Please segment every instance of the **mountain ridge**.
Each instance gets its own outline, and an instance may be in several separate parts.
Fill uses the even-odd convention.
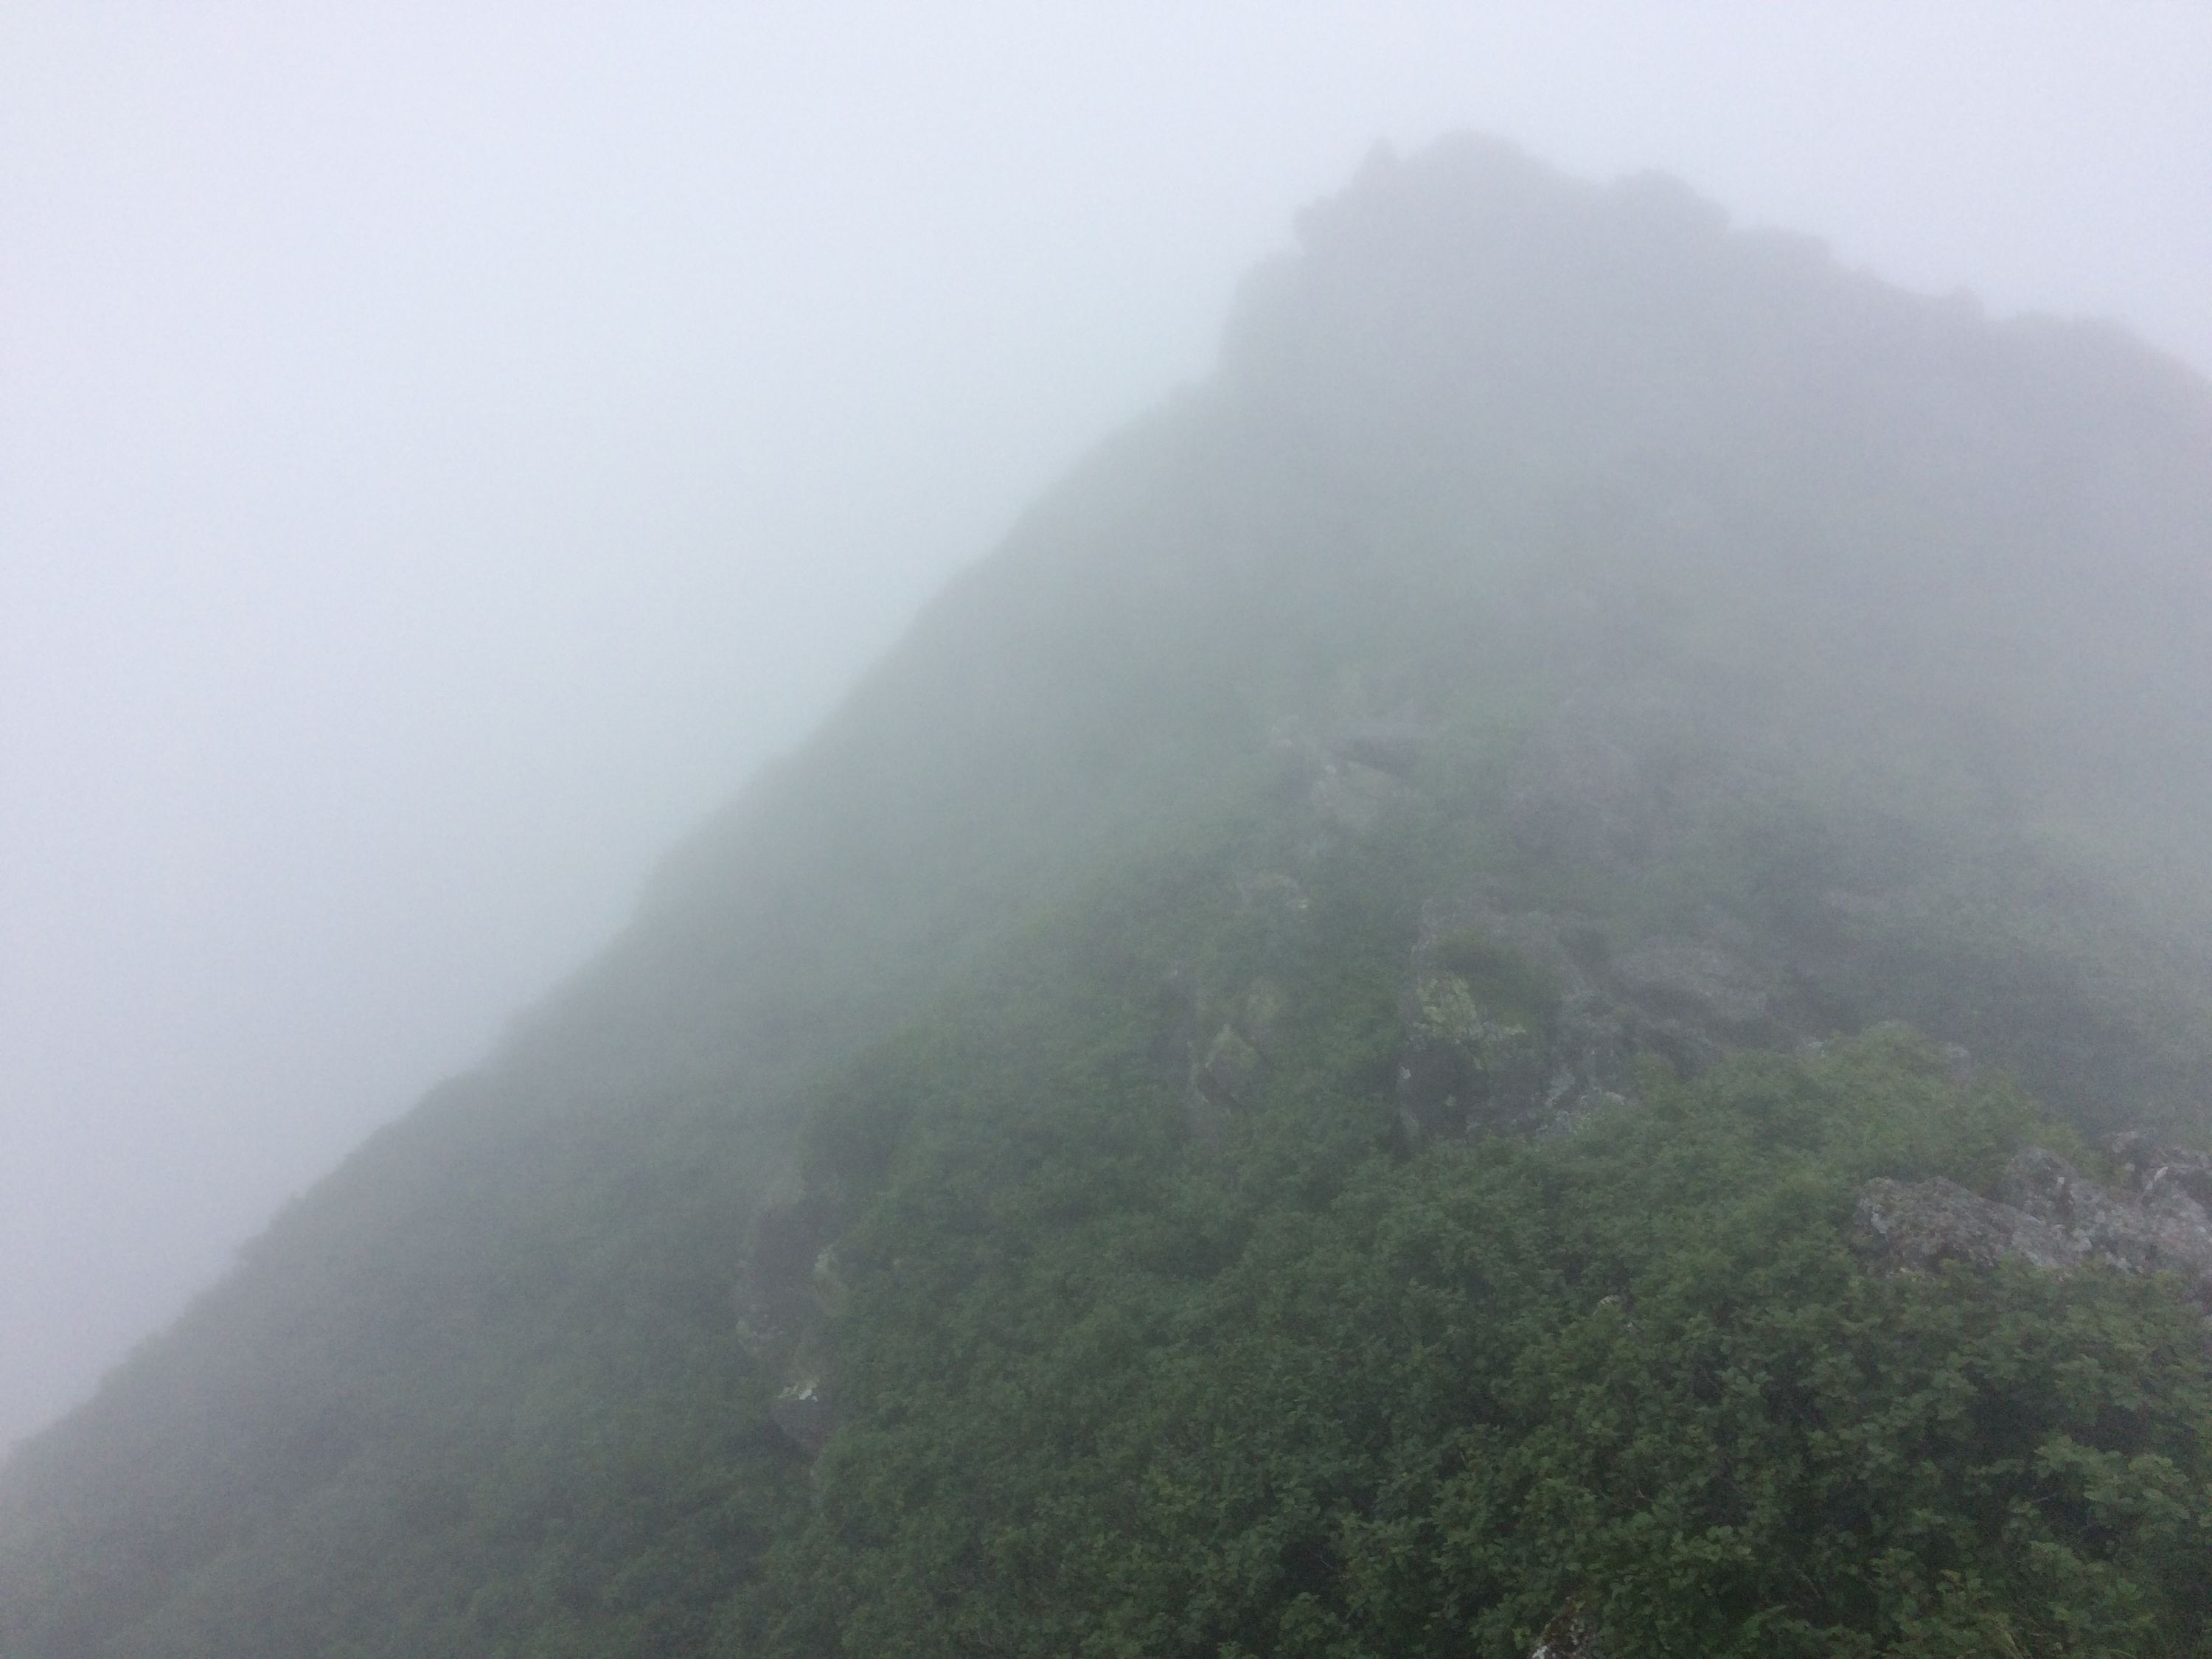
[[[945,1447],[995,1468],[1054,1569],[1082,1481],[1063,1492],[989,1439],[980,1405],[1103,1319],[1179,1352],[1211,1352],[1194,1320],[1255,1262],[1299,1275],[1275,1236],[1407,1228],[1401,1181],[1455,1215],[1470,1191],[1538,1208],[1543,1182],[1595,1180],[1672,1113],[1747,1169],[1769,1154],[1727,1112],[1871,1100],[1863,1147],[1797,1129],[1839,1237],[1862,1178],[1996,1179],[2003,1136],[2097,1164],[2082,1138],[2142,1122],[2200,1139],[2209,1127],[2212,857],[2191,833],[2211,799],[2212,387],[2096,328],[1989,320],[1845,272],[1803,240],[1739,232],[1678,185],[1577,185],[1494,143],[1462,140],[1405,161],[1376,157],[1243,292],[1216,375],[1114,439],[941,594],[805,747],[766,770],[655,872],[633,926],[474,1073],[377,1136],[250,1247],[234,1276],[0,1474],[0,1633],[11,1654],[830,1651],[1071,1650],[1107,1629],[1123,1651],[1292,1650],[1304,1595],[1355,1638],[1358,1571],[1306,1533],[1244,1590],[1170,1582],[1242,1609],[1184,1626],[1060,1624],[1045,1598],[1000,1606],[975,1577],[1024,1547],[937,1505],[965,1476]],[[1457,1589],[1503,1652],[1601,1580],[1522,1564]],[[2022,1079],[2072,1128],[1894,1036],[1818,1052],[1832,1034],[1903,1018]],[[2006,1282],[2003,1318],[2118,1319],[2095,1295]],[[2158,1387],[2186,1396],[2176,1326],[2140,1286],[2107,1290],[2157,1331]],[[1759,1203],[1691,1171],[1650,1201],[1752,1217]],[[1808,1283],[1935,1316],[1831,1257]],[[1046,1438],[1129,1450],[1106,1402]],[[1898,1632],[1906,1613],[1871,1589],[1835,1627]],[[966,1540],[940,1560],[882,1498]],[[1094,1285],[1073,1243],[1093,1233],[1122,1277]],[[1658,1615],[1630,1595],[1607,1626],[1623,1641]],[[1799,1073],[1729,1054],[1808,1043]],[[1439,1387],[1346,1358],[1376,1389]],[[1010,1338],[969,1316],[980,1306],[1030,1322]],[[1031,1276],[1061,1274],[1068,1329]],[[1429,1626],[1401,1651],[1462,1651]],[[1543,1323],[1534,1277],[1511,1318]]]

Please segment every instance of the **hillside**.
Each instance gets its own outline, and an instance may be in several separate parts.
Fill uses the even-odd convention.
[[[1651,179],[1595,188],[1476,140],[1369,165],[1241,295],[1216,374],[1109,443],[934,602],[825,726],[668,859],[628,931],[474,1073],[441,1088],[280,1217],[225,1282],[0,1474],[0,1652],[16,1656],[1176,1654],[2109,1653],[2212,1652],[2212,1382],[2205,1360],[2212,1073],[2212,387],[2113,331],[1903,295]]]

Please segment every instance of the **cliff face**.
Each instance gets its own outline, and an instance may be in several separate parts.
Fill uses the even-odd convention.
[[[2102,1510],[2049,1544],[2083,1574],[2071,1590],[2001,1580],[2008,1512],[1959,1497],[1999,1466],[2060,1483],[2020,1502],[2081,1506],[2059,1441],[2118,1458],[2181,1455],[2192,1352],[2157,1279],[1991,1280],[1985,1297],[1850,1251],[1860,1195],[1966,1218],[2014,1160],[2136,1124],[2201,1140],[2212,1095],[2211,934],[2212,391],[2100,328],[1985,319],[1839,270],[1808,243],[1747,234],[1664,180],[1594,188],[1473,140],[1369,167],[1248,285],[1213,379],[1108,445],[933,604],[824,729],[669,859],[626,938],[526,1024],[505,1052],[375,1139],[271,1228],[227,1282],[0,1476],[0,1649],[12,1654],[1522,1651],[1547,1627],[1713,1645],[1759,1630],[1967,1644],[2010,1628],[2148,1629],[2189,1598],[2184,1520],[2157,1539]],[[2003,1328],[2063,1331],[2124,1316],[2150,1329],[2112,1375],[2166,1401],[2124,1431],[2074,1395],[1959,1457],[1956,1490],[1786,1486],[1856,1434],[1833,1352],[1945,1366]],[[1681,1389],[1640,1407],[1737,1475],[1626,1474],[1589,1417],[1546,1418],[1527,1379],[1601,1375],[1601,1358]],[[1850,1585],[1814,1607],[1738,1559],[1804,1535]],[[1692,1328],[1797,1380],[1739,1397]],[[1664,1626],[1664,1572],[1691,1575],[1721,1626]],[[1692,1256],[1744,1276],[1726,1310],[1692,1304]],[[1516,1555],[1500,1516],[1527,1538],[1604,1537],[1613,1554]],[[1835,1321],[1794,1348],[1768,1315],[1787,1297]],[[1653,1218],[1636,1237],[1561,1218],[1559,1192],[1598,1213]],[[1956,1508],[1943,1548],[1907,1536],[1914,1503]]]

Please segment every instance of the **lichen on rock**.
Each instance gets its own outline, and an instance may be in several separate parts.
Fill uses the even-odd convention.
[[[1535,1021],[1516,1010],[1504,1009],[1483,996],[1468,975],[1439,967],[1418,971],[1406,991],[1406,1036],[1399,1068],[1399,1106],[1407,1130],[1419,1137],[1461,1133],[1480,1128],[1520,1127],[1543,1104],[1549,1073],[1547,1042]]]

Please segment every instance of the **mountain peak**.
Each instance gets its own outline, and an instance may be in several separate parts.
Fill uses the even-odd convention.
[[[1957,1233],[2016,1242],[2094,1211],[2136,1268],[2203,1221],[2185,1182],[2211,1100],[2212,441],[2203,388],[2094,331],[2010,325],[1879,284],[1800,240],[1745,231],[1672,180],[1573,181],[1496,140],[1458,138],[1402,160],[1378,150],[1243,293],[1215,380],[1108,445],[933,603],[806,746],[758,778],[668,865],[629,934],[529,1022],[494,1065],[438,1092],[295,1206],[219,1290],[0,1476],[0,1648],[27,1659],[132,1654],[1381,1652],[1525,1653],[1544,1630],[1602,1631],[1628,1650],[1727,1651],[1788,1630],[1811,1652],[2204,1639],[2208,1401],[2197,1309],[2158,1278],[2072,1270],[2103,1248],[1954,1250],[1964,1272],[1900,1273]],[[1936,1218],[1888,1256],[1847,1243],[1862,1213]],[[2030,1228],[1985,1194],[2022,1169],[2048,1172]]]

